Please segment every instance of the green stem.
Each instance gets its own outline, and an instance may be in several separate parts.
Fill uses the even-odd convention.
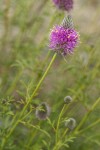
[[[81,134],[91,128],[98,124],[100,121],[100,119],[98,119],[98,120],[92,123],[92,124],[85,128],[79,131],[78,134]]]
[[[54,150],[56,150],[59,140],[58,142],[58,133],[60,122],[62,116],[64,112],[64,110],[66,106],[66,105],[65,103],[59,115],[58,121],[57,121],[56,134],[56,143],[53,149]]]
[[[55,59],[57,54],[55,53],[52,58],[47,68],[42,77],[38,83],[30,98],[28,99],[27,103],[24,107],[20,115],[19,116],[19,117],[12,128],[9,133],[5,138],[2,143],[1,148],[2,150],[7,140],[13,132],[16,127],[18,124],[20,119],[29,105],[33,98],[36,94],[41,85],[45,78],[53,63]]]
[[[3,140],[1,145],[1,149],[0,150],[3,150],[4,147],[7,141],[7,140],[11,134],[14,130],[17,125],[18,125],[19,121],[20,120],[17,120],[13,127],[12,127],[10,132],[9,133]]]
[[[52,58],[52,59],[49,64],[41,79],[40,80],[37,85],[31,96],[27,102],[27,103],[23,109],[21,115],[22,116],[25,111],[32,100],[33,98],[36,94],[38,90],[41,85],[41,84],[45,78],[47,74],[51,67],[51,66],[53,63],[55,59],[57,54],[55,53],[53,57]]]
[[[50,138],[50,135],[44,130],[38,127],[27,122],[22,121],[18,121],[21,123],[25,126],[33,128],[41,132],[42,134],[43,132],[46,136],[46,137]]]
[[[100,98],[98,98],[91,108],[88,112],[83,118],[82,120],[77,127],[74,132],[75,133],[79,132],[78,131],[86,121],[91,112],[92,112],[99,103],[100,102]]]

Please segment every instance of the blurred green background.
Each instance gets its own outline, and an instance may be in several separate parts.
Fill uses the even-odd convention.
[[[10,122],[15,114],[20,112],[25,102],[25,98],[29,96],[32,92],[36,86],[44,71],[47,67],[54,53],[49,51],[48,44],[49,46],[49,38],[50,30],[53,26],[57,24],[61,24],[64,17],[67,13],[61,11],[56,8],[51,0],[0,0],[0,100],[0,139],[2,139],[12,127]],[[100,14],[100,0],[89,0],[91,1],[83,0],[75,0],[74,4],[74,8],[71,12],[74,23],[75,29],[79,32],[80,36],[80,44],[76,49],[74,55],[65,57],[67,58],[67,64],[62,56],[58,55],[54,63],[40,89],[37,96],[33,100],[29,108],[33,106],[37,106],[41,102],[47,102],[50,106],[52,111],[51,112],[50,119],[55,123],[60,112],[62,108],[64,102],[63,100],[65,96],[70,95],[74,100],[74,101],[66,112],[64,117],[74,117],[78,124],[91,107],[96,100],[100,94]],[[45,136],[30,127],[19,124],[5,146],[5,150],[47,150],[45,145],[43,141],[47,140]],[[70,143],[68,149],[73,150],[100,150],[100,124],[97,124],[96,126],[90,129],[86,132],[76,138],[73,143]],[[44,130],[51,134],[52,139],[51,140],[50,150],[54,149],[53,148],[54,137],[49,125],[47,121],[39,121],[35,118],[34,111],[26,118],[25,121],[35,125],[39,124]],[[100,103],[96,108],[91,114],[86,122],[83,127],[85,127],[98,119],[100,114]],[[65,150],[67,148],[61,148],[61,150]],[[30,140],[32,136],[34,138]]]

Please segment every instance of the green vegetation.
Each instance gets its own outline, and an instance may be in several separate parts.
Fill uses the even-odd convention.
[[[48,49],[49,41],[49,33],[53,26],[61,23],[64,17],[67,13],[57,10],[51,0],[42,0],[38,1],[34,0],[1,0],[0,3],[0,150],[67,150],[65,149],[74,150],[99,150],[100,146],[100,117],[99,119],[100,111],[100,59],[100,20],[99,16],[100,12],[100,2],[97,0],[91,0],[91,2],[83,1],[79,0],[75,1],[75,5],[72,14],[74,25],[80,35],[80,43],[72,56],[66,56],[66,60],[60,55],[56,54]],[[51,115],[45,120],[38,120],[35,113],[37,107],[41,102],[46,102],[51,108]],[[65,121],[70,118],[74,118],[76,121],[76,127],[72,130],[71,130],[65,126]],[[71,96],[73,101],[69,104],[65,104],[63,99],[67,96]]]

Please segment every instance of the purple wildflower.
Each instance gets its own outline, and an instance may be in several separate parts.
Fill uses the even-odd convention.
[[[77,32],[73,29],[69,28],[65,28],[64,26],[54,26],[53,30],[51,31],[50,38],[50,49],[51,49],[59,53],[62,53],[64,55],[73,53],[74,49],[77,45],[79,40],[79,36]]]
[[[54,3],[58,8],[69,12],[72,8],[73,10],[73,0],[53,0]]]

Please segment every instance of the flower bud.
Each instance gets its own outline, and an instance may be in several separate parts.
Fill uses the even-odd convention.
[[[64,102],[67,104],[71,103],[73,100],[71,96],[67,96],[64,98]]]
[[[69,29],[67,28],[71,29],[74,29],[74,26],[73,21],[71,15],[68,15],[68,16],[64,18],[61,25],[64,26],[62,27]]]
[[[73,118],[69,118],[69,119],[65,121],[65,126],[71,130],[73,130],[76,126],[76,120]]]
[[[47,119],[47,118],[50,114],[50,107],[46,104],[48,103],[42,102],[37,108],[35,113],[37,118],[40,120],[43,120]]]

